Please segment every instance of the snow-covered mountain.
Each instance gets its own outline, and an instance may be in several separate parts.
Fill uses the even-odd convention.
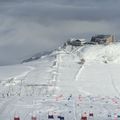
[[[52,53],[52,51],[44,51],[46,52],[41,52],[36,54],[29,58],[22,61],[22,63],[34,61],[40,59],[42,57],[44,57]]]
[[[44,57],[40,57],[35,61],[25,62],[22,64],[11,66],[0,67],[0,118],[6,120],[14,120],[14,117],[20,117],[20,120],[33,120],[31,116],[37,117],[37,119],[48,120],[50,116],[54,117],[54,120],[59,120],[58,116],[64,117],[67,120],[80,120],[83,114],[90,120],[112,120],[115,118],[119,119],[120,103],[120,73],[119,75],[120,67],[120,43],[115,43],[108,45],[86,45],[74,47],[69,45],[58,49],[49,54]]]

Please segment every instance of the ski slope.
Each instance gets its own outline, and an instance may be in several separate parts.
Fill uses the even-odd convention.
[[[54,115],[54,120],[60,120],[56,117],[60,116],[64,116],[65,120],[80,120],[82,114],[87,113],[88,120],[94,120],[92,119],[103,120],[114,120],[114,118],[120,115],[119,110],[120,112],[120,80],[119,82],[120,74],[119,75],[120,67],[120,43],[115,43],[107,46],[101,45],[85,45],[80,47],[76,47],[66,46],[66,48],[61,48],[55,51],[49,55],[42,57],[39,60],[17,65],[11,66],[0,67],[0,118],[6,120],[13,120],[15,116],[19,116],[21,120],[30,120],[33,115],[37,117],[37,119],[48,120],[48,114]],[[94,117],[90,117],[88,113],[94,113]],[[112,116],[109,118],[108,116]]]

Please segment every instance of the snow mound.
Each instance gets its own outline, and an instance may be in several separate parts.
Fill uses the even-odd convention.
[[[88,45],[84,46],[81,50],[80,48],[79,55],[84,58],[87,62],[100,62],[111,63],[115,63],[120,64],[120,43],[115,43],[117,44],[106,45],[108,46],[102,45]]]

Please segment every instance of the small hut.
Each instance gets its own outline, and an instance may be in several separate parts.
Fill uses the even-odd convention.
[[[86,41],[84,40],[86,39],[72,39],[68,41],[67,42],[68,45],[76,46],[80,46],[84,45]]]

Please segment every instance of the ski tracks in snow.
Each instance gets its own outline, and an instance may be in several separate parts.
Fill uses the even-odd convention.
[[[84,65],[80,66],[80,67],[76,75],[75,76],[75,81],[79,81],[80,75],[83,69],[84,69]]]
[[[115,83],[115,81],[110,70],[109,69],[111,68],[108,68],[108,72],[112,85],[114,89],[120,98],[120,90]]]

